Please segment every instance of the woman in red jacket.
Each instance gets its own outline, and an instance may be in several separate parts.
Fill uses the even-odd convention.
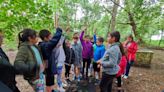
[[[136,53],[138,49],[138,47],[137,43],[133,40],[133,36],[131,35],[130,34],[127,38],[127,40],[124,44],[124,46],[127,51],[127,62],[128,60],[126,67],[126,71],[124,77],[126,80],[128,77],[130,69],[134,62],[136,58]]]

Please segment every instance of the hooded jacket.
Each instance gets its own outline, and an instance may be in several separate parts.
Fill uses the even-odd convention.
[[[87,42],[83,39],[84,33],[84,31],[82,31],[82,33],[80,35],[80,40],[83,48],[82,51],[82,57],[86,59],[92,58],[93,56],[93,50],[92,43],[91,42]]]
[[[109,75],[116,75],[118,73],[119,69],[118,63],[119,64],[120,63],[121,55],[120,48],[119,47],[119,43],[115,43],[113,44],[108,48],[110,49],[107,49],[102,59],[102,62],[103,72]]]

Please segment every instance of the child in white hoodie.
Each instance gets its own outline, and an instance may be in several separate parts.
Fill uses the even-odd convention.
[[[53,74],[57,74],[57,78],[58,88],[59,86],[58,90],[62,92],[65,91],[62,85],[63,85],[62,82],[62,72],[63,66],[65,62],[65,54],[63,46],[65,39],[64,35],[63,37],[62,35],[56,47],[54,48],[52,53],[53,57],[53,63],[54,61],[53,66],[57,67],[56,68],[56,69],[51,70],[55,73]]]

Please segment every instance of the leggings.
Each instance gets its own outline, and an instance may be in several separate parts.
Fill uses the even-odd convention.
[[[91,60],[92,59],[87,59],[83,58],[83,67],[82,74],[84,78],[84,71],[86,63],[87,63],[86,70],[86,77],[88,77],[88,69],[90,68]]]
[[[69,71],[70,73],[71,66],[67,65],[65,65],[65,71],[66,69],[65,73],[65,77],[68,78],[69,78],[69,73],[70,75]]]
[[[118,76],[117,79],[117,86],[120,87],[121,87],[121,76]]]
[[[57,82],[59,87],[62,87],[62,68],[64,67],[60,66],[58,67],[57,68]]]

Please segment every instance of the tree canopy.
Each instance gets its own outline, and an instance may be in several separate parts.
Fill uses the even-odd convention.
[[[154,33],[158,33],[160,29],[161,30],[164,30],[164,1],[162,0],[1,0],[0,3],[0,29],[4,30],[6,35],[7,39],[11,40],[15,39],[16,34],[24,28],[32,28],[36,30],[46,29],[53,30],[55,25],[54,22],[58,22],[58,25],[62,27],[65,30],[68,26],[73,31],[80,31],[82,26],[86,26],[88,31],[87,31],[90,35],[92,34],[95,27],[98,31],[97,33],[101,36],[105,37],[107,32],[108,32],[112,31],[113,23],[114,25],[114,30],[116,30],[120,31],[124,38],[127,34],[132,34],[137,38],[145,38],[149,37]],[[57,20],[55,21],[56,16]]]

